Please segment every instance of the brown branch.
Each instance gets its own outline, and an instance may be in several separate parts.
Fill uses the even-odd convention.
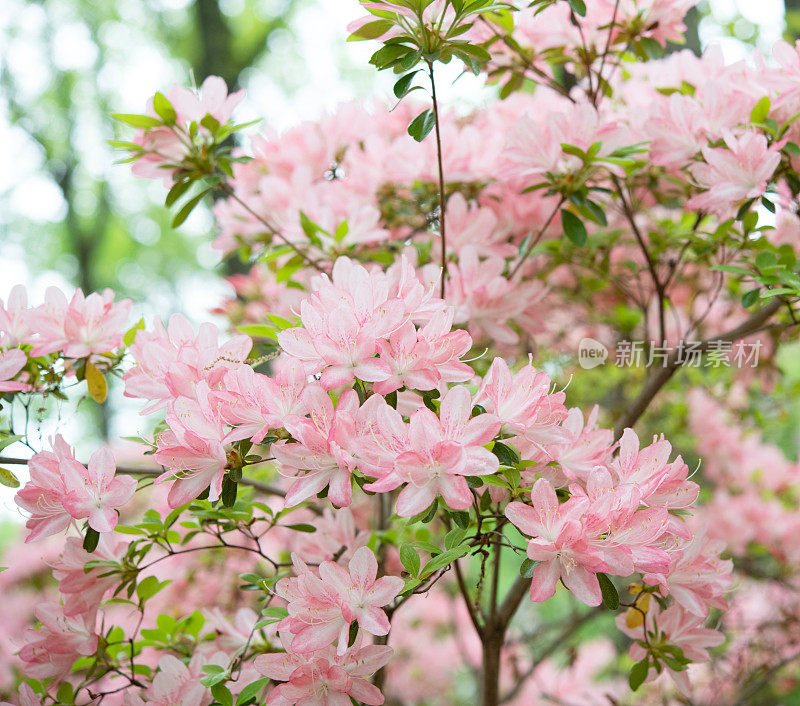
[[[484,630],[470,596],[466,584],[458,559],[453,562],[454,568],[459,590],[461,594],[468,612],[469,616],[478,636],[482,639],[484,634]]]
[[[496,614],[496,618],[499,624],[505,629],[510,622],[524,597],[529,593],[531,584],[531,579],[519,576],[509,590],[499,607]]]
[[[680,358],[680,350],[676,349],[665,359],[663,367],[656,369],[647,380],[644,387],[637,398],[632,402],[618,422],[615,428],[615,440],[620,439],[625,429],[633,426],[647,408],[656,395],[682,365]],[[700,342],[695,350],[703,352],[720,343],[737,341],[759,331],[776,312],[783,306],[784,302],[781,297],[774,297],[772,301],[754,314],[743,323],[727,332]]]

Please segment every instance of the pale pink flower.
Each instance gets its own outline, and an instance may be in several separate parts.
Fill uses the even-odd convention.
[[[394,470],[372,484],[365,486],[367,490],[385,492],[406,483],[398,498],[396,511],[400,516],[408,517],[423,511],[440,495],[452,509],[464,510],[472,503],[472,496],[464,476],[491,475],[500,467],[497,457],[482,446],[495,437],[501,424],[492,414],[482,414],[470,419],[472,407],[471,396],[465,387],[451,388],[442,400],[438,417],[426,407],[420,408],[411,417],[409,431],[409,450],[398,454],[394,462]]]
[[[468,245],[460,250],[458,263],[448,262],[449,279],[446,291],[448,302],[456,307],[455,324],[467,323],[470,334],[476,339],[487,338],[503,344],[515,344],[520,337],[509,324],[520,317],[530,306],[541,298],[544,290],[539,282],[529,280],[523,283],[513,283],[504,275],[506,260],[493,255],[481,261],[474,246]]]
[[[199,682],[204,675],[200,668],[207,663],[217,663],[227,666],[227,658],[224,654],[220,653],[211,659],[205,659],[200,653],[196,653],[188,665],[172,655],[163,655],[158,664],[158,670],[146,694],[145,706],[208,706],[213,700],[207,688]]]
[[[65,616],[63,607],[55,603],[46,603],[38,606],[35,610],[36,617],[42,624],[41,628],[27,630],[23,637],[23,645],[19,653],[20,659],[26,663],[25,670],[26,675],[35,679],[53,678],[57,681],[66,677],[78,657],[92,655],[97,648],[98,637],[94,630],[94,616],[79,615],[72,617]]]
[[[499,357],[494,359],[482,382],[473,402],[482,406],[501,421],[503,434],[517,434],[538,445],[565,442],[571,437],[571,428],[562,429],[560,424],[567,416],[564,392],[551,392],[552,382],[550,377],[545,371],[537,371],[530,363],[513,375],[505,361]]]
[[[255,443],[261,443],[270,428],[277,429],[283,426],[283,420],[292,415],[303,415],[306,410],[301,396],[306,386],[307,377],[298,361],[291,361],[280,366],[275,378],[257,373],[247,364],[226,371],[222,384],[222,391],[215,395],[221,402],[220,414],[227,423],[236,427],[230,438],[236,440],[248,438]]]
[[[137,332],[134,342],[129,349],[137,364],[124,374],[125,396],[144,399],[148,402],[141,414],[149,413],[166,406],[168,402],[179,397],[195,397],[195,383],[205,379],[213,388],[228,370],[242,365],[252,346],[252,341],[248,336],[238,335],[221,344],[218,340],[219,332],[215,324],[203,323],[196,332],[185,316],[176,314],[171,317],[167,329],[159,320],[155,321],[153,332],[145,330]]]
[[[298,703],[304,706],[347,706],[352,703],[351,698],[369,706],[378,706],[384,703],[384,698],[379,689],[366,679],[390,661],[393,649],[384,645],[362,645],[359,638],[343,655],[337,655],[332,646],[308,655],[291,653],[288,639],[281,635],[286,652],[260,655],[255,659],[255,667],[259,673],[283,684],[271,691],[266,703],[270,706],[291,706]]]
[[[70,513],[65,509],[63,502],[67,494],[72,488],[67,486],[65,474],[61,470],[62,464],[75,463],[74,452],[61,436],[57,435],[52,442],[53,451],[36,453],[28,462],[30,481],[15,495],[15,503],[31,515],[26,523],[26,527],[30,532],[24,541],[31,542],[66,530],[72,520]]]
[[[136,491],[137,482],[132,476],[116,475],[116,463],[109,448],[101,448],[91,456],[87,467],[73,460],[66,460],[61,463],[60,470],[64,476],[68,491],[63,500],[64,507],[74,519],[87,518],[87,522],[90,527],[100,533],[112,531],[118,522],[117,509],[127,503]]]
[[[240,90],[229,95],[225,81],[218,76],[207,76],[198,91],[194,91],[183,86],[176,84],[167,92],[167,97],[178,115],[178,119],[181,124],[187,124],[193,121],[200,122],[207,113],[215,118],[223,126],[230,121],[233,111],[245,96],[245,90]]]
[[[334,640],[337,644],[337,654],[341,655],[346,652],[351,621],[356,621],[360,628],[374,635],[386,635],[389,631],[389,621],[381,608],[390,603],[403,588],[404,582],[400,577],[386,576],[377,579],[377,561],[372,551],[364,546],[354,553],[348,564],[348,570],[330,560],[319,564],[319,578],[294,554],[293,561],[297,577],[278,581],[277,593],[288,602],[289,616],[279,623],[279,629],[287,629],[294,634],[290,649],[297,653],[310,653],[328,646]]]
[[[522,502],[510,502],[505,511],[506,517],[522,532],[531,537],[527,549],[528,559],[540,562],[533,571],[531,590],[531,600],[541,603],[554,595],[559,579],[563,580],[567,588],[582,602],[591,606],[598,606],[602,599],[596,573],[609,570],[601,551],[589,544],[580,519],[587,507],[585,500],[572,499],[560,506],[552,485],[546,479],[540,478],[534,485],[531,491],[532,507]]]
[[[644,627],[628,628],[625,622],[625,613],[621,613],[617,618],[616,622],[619,629],[634,640],[642,640],[643,629],[652,630],[656,629],[664,635],[667,643],[680,648],[686,658],[695,664],[709,661],[708,649],[725,643],[725,636],[719,631],[704,627],[703,620],[683,609],[680,605],[674,604],[663,611],[659,611],[658,606],[651,603],[651,607],[647,614]],[[691,684],[686,670],[674,671],[667,665],[666,670],[682,693],[688,697],[691,693]],[[646,649],[635,642],[631,646],[629,653],[631,658],[638,661],[646,656]],[[646,681],[655,680],[660,675],[652,665]]]
[[[6,351],[0,350],[0,392],[9,392],[26,391],[30,388],[29,384],[22,381],[16,381],[12,379],[23,369],[27,363],[27,357],[23,351],[15,348]]]
[[[30,342],[32,333],[29,321],[30,308],[28,306],[26,289],[21,285],[15,285],[11,290],[6,305],[0,299],[0,348],[8,348],[17,346],[21,344]]]
[[[271,446],[271,452],[279,464],[278,471],[282,475],[296,479],[289,489],[285,499],[286,507],[292,507],[314,496],[328,486],[328,498],[339,507],[349,506],[352,498],[351,472],[355,465],[352,453],[349,449],[351,440],[355,434],[354,420],[358,409],[358,396],[354,390],[347,390],[340,396],[335,410],[329,394],[316,385],[307,387],[303,395],[304,408],[308,410],[310,418],[290,417],[284,420],[284,426],[298,442],[279,441]]]
[[[687,208],[709,210],[721,213],[727,213],[745,199],[761,197],[765,192],[768,184],[780,162],[780,151],[773,146],[769,146],[764,135],[756,132],[747,132],[738,138],[726,131],[723,136],[726,147],[715,148],[704,147],[702,151],[705,162],[693,165],[690,170],[693,177],[704,191],[691,198],[687,203]]]
[[[299,532],[292,533],[291,542],[292,549],[304,562],[317,564],[338,557],[344,560],[349,560],[355,552],[367,543],[370,537],[370,532],[356,528],[353,514],[349,508],[340,508],[332,511],[331,508],[324,508],[322,516],[309,521],[317,530],[312,533]]]
[[[23,682],[19,687],[19,701],[18,706],[41,706],[41,700],[27,683]],[[0,706],[16,706],[8,702],[0,702]]]
[[[166,416],[167,430],[158,436],[157,443],[158,449],[153,458],[168,470],[156,479],[157,483],[172,481],[168,497],[170,507],[178,507],[197,497],[208,487],[210,500],[216,500],[220,496],[224,473],[228,462],[226,448],[231,433],[221,418],[218,405],[211,394],[207,382],[200,382],[196,388],[197,399],[181,397],[173,402]]]
[[[120,347],[133,303],[128,299],[115,303],[113,290],[107,289],[101,294],[95,292],[85,296],[81,289],[77,289],[70,301],[56,287],[49,287],[46,292],[45,303],[31,311],[29,315],[30,326],[38,334],[32,354],[36,356],[61,351],[67,358],[83,358],[95,354],[106,353]]]

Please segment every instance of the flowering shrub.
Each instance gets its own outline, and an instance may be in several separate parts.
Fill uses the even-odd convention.
[[[137,132],[127,143],[136,175],[164,180],[176,227],[212,191],[221,253],[239,256],[249,270],[230,279],[238,296],[220,306],[238,330],[222,336],[212,323],[195,329],[183,316],[130,326],[131,302],[115,302],[113,293],[67,296],[50,289],[43,304],[32,307],[19,287],[0,309],[0,390],[9,413],[3,444],[27,443],[35,452],[17,502],[27,516],[25,543],[48,539],[49,566],[57,583],[14,644],[20,703],[158,705],[453,703],[601,703],[669,695],[668,674],[687,700],[693,691],[746,700],[771,676],[796,662],[798,555],[785,528],[796,527],[797,471],[773,446],[755,445],[726,430],[714,402],[699,389],[690,394],[691,422],[708,470],[696,477],[662,432],[651,438],[632,429],[686,361],[682,345],[693,334],[724,389],[738,390],[760,371],[719,369],[722,347],[756,336],[772,355],[793,323],[800,286],[795,258],[799,95],[795,83],[800,51],[781,44],[772,63],[724,65],[716,52],[653,59],[667,42],[679,40],[689,2],[595,2],[540,0],[518,8],[485,0],[362,1],[369,16],[353,25],[351,39],[380,42],[371,63],[397,73],[395,111],[347,106],[320,123],[254,137],[250,154],[232,145],[234,107],[244,98],[210,76],[197,93],[179,87],[155,95],[145,114],[116,116]],[[113,448],[99,448],[84,465],[61,435],[43,450],[34,433],[16,434],[14,409],[38,397],[66,399],[68,389],[84,381],[95,403],[106,403],[107,378],[117,376],[153,423],[131,468],[115,461]],[[556,383],[558,358],[588,336],[614,347],[630,332],[651,340],[648,378],[617,380],[618,410],[594,407],[611,372],[576,373],[578,407]],[[499,102],[459,118],[438,104],[436,66],[452,60],[500,85]],[[630,641],[629,656],[613,660],[610,644],[582,645],[565,671],[547,657],[609,611]],[[777,598],[752,613],[778,637],[748,655],[748,611],[762,581]],[[459,666],[481,672],[475,690],[459,694]],[[685,441],[676,410],[667,409],[662,428]],[[766,575],[749,567],[758,550],[770,558]],[[781,527],[765,527],[764,512],[786,518]],[[416,89],[429,91],[430,104],[412,106]],[[534,617],[527,633],[517,611]],[[609,663],[612,677],[594,680]]]

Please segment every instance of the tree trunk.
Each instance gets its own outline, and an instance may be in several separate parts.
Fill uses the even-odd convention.
[[[503,631],[494,626],[487,626],[482,646],[483,650],[483,662],[481,676],[481,706],[498,706],[500,697],[499,690],[500,667],[501,651],[504,638]]]

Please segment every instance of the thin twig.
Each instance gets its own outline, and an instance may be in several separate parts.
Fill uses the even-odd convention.
[[[439,113],[433,62],[427,61],[431,85],[435,135],[437,154],[439,205],[439,228],[441,243],[441,266],[442,270],[440,288],[440,298],[445,299],[447,270],[446,239],[446,216],[445,193],[442,148]]]
[[[281,233],[268,221],[262,216],[257,213],[239,197],[229,185],[225,181],[219,183],[219,188],[242,207],[262,224],[273,237],[277,237],[293,250],[306,262],[320,272],[324,272],[324,270],[317,261],[313,260],[310,256],[305,253]]]

